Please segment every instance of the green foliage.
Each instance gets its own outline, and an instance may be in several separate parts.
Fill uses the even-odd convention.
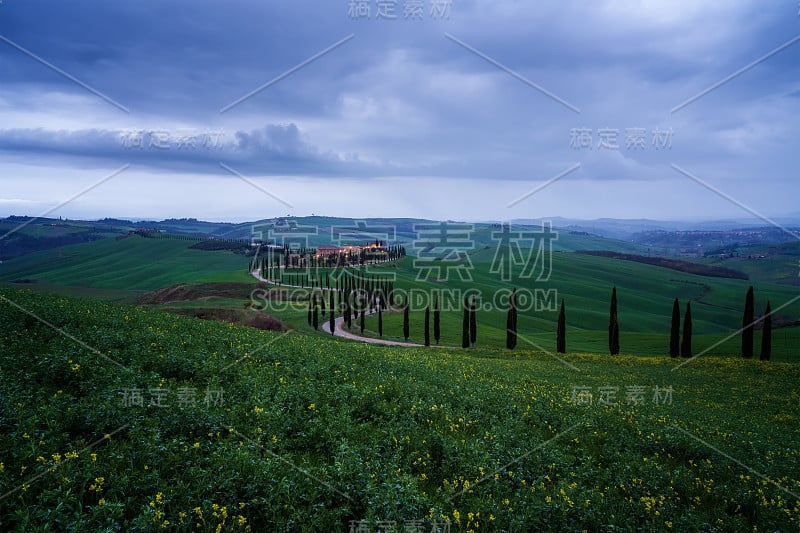
[[[410,326],[409,317],[410,317],[409,313],[410,311],[408,302],[406,297],[403,304],[403,338],[407,341],[410,335]]]
[[[581,373],[540,351],[475,348],[468,350],[369,346],[324,336],[273,333],[109,303],[0,288],[0,496],[0,530],[174,530],[347,531],[351,520],[393,520],[451,521],[453,531],[611,531],[690,531],[797,530],[800,503],[788,493],[800,491],[800,407],[795,399],[800,368],[794,364],[700,357],[676,371],[671,358],[609,357],[571,353],[562,358]],[[580,405],[571,400],[574,385],[620,388],[612,405]],[[637,405],[625,401],[626,387],[646,386],[651,394]],[[652,402],[655,385],[674,388],[671,404]],[[144,390],[144,405],[123,405],[124,393],[133,389]],[[152,392],[168,391],[168,405],[149,407]],[[176,391],[197,389],[197,400],[179,405]],[[223,390],[223,402],[204,402],[205,391]],[[34,315],[71,336],[61,335]]]
[[[462,331],[462,341],[461,348],[468,348],[470,344],[470,311],[467,299],[465,297],[463,308]]]
[[[609,353],[612,355],[617,355],[620,353],[619,330],[619,324],[617,302],[617,292],[615,286],[612,290],[609,318],[608,335],[608,341]]]
[[[471,302],[470,309],[469,323],[470,343],[473,345],[477,342],[477,324],[476,307],[475,298],[473,297]]]
[[[507,312],[506,325],[506,348],[512,351],[515,347],[516,341],[516,331],[514,331],[514,312],[513,299],[509,303],[509,307]]]
[[[433,323],[434,339],[437,345],[439,344],[441,336],[441,323],[440,316],[439,299],[437,294],[434,300]]]
[[[424,329],[424,346],[430,346],[430,310],[428,306],[425,310]]]
[[[562,299],[559,315],[557,330],[557,336],[556,351],[559,353],[566,353],[566,327],[565,304]]]

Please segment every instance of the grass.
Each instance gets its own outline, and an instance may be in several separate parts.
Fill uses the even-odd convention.
[[[396,263],[369,267],[369,272],[396,277],[396,287],[418,296],[423,294],[431,305],[433,292],[478,290],[480,303],[490,307],[479,313],[479,347],[503,347],[505,335],[505,304],[494,296],[515,286],[522,291],[550,291],[550,300],[539,299],[541,304],[566,303],[569,348],[577,351],[605,353],[609,298],[612,285],[618,288],[622,349],[624,353],[661,356],[668,344],[669,320],[674,297],[680,298],[682,306],[692,298],[695,354],[712,346],[741,328],[741,311],[746,290],[751,283],[756,286],[756,313],[760,313],[770,299],[774,309],[797,296],[793,286],[777,283],[785,273],[787,263],[784,256],[758,261],[764,271],[756,281],[733,280],[698,276],[634,262],[563,252],[553,253],[551,277],[545,282],[519,278],[520,268],[515,268],[513,281],[501,281],[499,274],[490,272],[495,250],[483,247],[470,256],[472,281],[460,282],[454,270],[446,283],[434,280],[418,281],[413,256]],[[132,300],[137,294],[177,284],[235,281],[255,285],[255,280],[245,271],[249,258],[222,251],[213,252],[190,249],[191,241],[147,239],[136,236],[121,240],[107,240],[33,254],[0,264],[0,281],[37,280],[29,286],[70,294]],[[526,339],[548,350],[553,348],[557,312],[555,307],[520,311],[519,332]],[[780,361],[798,361],[800,328],[780,328],[775,331],[774,357]],[[295,305],[271,307],[267,310],[299,332],[313,332],[306,324],[306,303],[302,301]],[[461,311],[457,309],[442,314],[443,343],[460,345]],[[163,308],[208,308],[211,304],[226,308],[242,307],[248,298],[240,300],[183,302]],[[423,311],[419,304],[411,313],[411,341],[421,342]],[[800,314],[800,301],[778,310],[774,322],[792,323]],[[402,330],[400,315],[385,315],[385,334],[396,337]],[[738,354],[737,336],[711,350],[710,355]],[[568,235],[561,244],[597,237]],[[377,331],[376,317],[367,318],[367,331]]]
[[[352,521],[393,521],[450,522],[453,531],[797,531],[800,514],[800,428],[799,365],[702,357],[678,369],[670,358],[567,354],[562,362],[525,346],[513,353],[491,348],[440,350],[379,347],[308,335],[271,333],[92,300],[0,288],[0,529],[115,530],[348,531]],[[122,404],[132,388],[143,392],[143,406]],[[592,392],[592,405],[573,400],[577,386]],[[655,389],[672,390],[671,401],[654,401]],[[610,405],[597,404],[603,390],[617,391]],[[54,331],[31,316],[39,316],[85,344]],[[163,407],[147,406],[158,390],[167,396]],[[627,401],[630,387],[641,387],[641,403]],[[206,391],[223,391],[223,402],[205,401]]]
[[[568,345],[573,350],[601,353],[607,352],[608,305],[612,286],[617,286],[622,349],[624,353],[643,355],[664,355],[667,349],[673,298],[681,299],[682,312],[687,300],[692,299],[694,353],[699,353],[733,335],[741,326],[742,305],[749,281],[704,277],[627,261],[565,253],[553,253],[552,275],[547,282],[538,284],[529,279],[515,278],[513,282],[503,282],[489,272],[494,251],[481,251],[472,257],[472,282],[449,280],[446,284],[428,281],[417,281],[412,258],[406,257],[399,265],[374,267],[374,272],[385,272],[397,276],[396,285],[411,293],[410,301],[415,302],[414,293],[426,295],[427,301],[411,309],[411,342],[421,342],[423,338],[424,304],[433,304],[432,293],[450,290],[465,291],[478,289],[479,347],[501,347],[505,345],[506,304],[496,305],[495,293],[516,287],[522,290],[552,290],[558,296],[551,301],[555,304],[566,303]],[[519,312],[519,333],[526,339],[548,350],[554,349],[557,317],[557,306],[550,309],[533,309]],[[800,328],[777,328],[773,334],[775,359],[787,361],[800,361]],[[765,308],[767,299],[771,300],[773,309],[798,297],[793,287],[776,283],[756,283],[756,317]],[[462,313],[460,309],[442,313],[442,343],[460,345]],[[402,314],[384,314],[384,333],[395,341],[402,331]],[[773,320],[791,323],[800,315],[800,302],[795,301],[777,312]],[[708,352],[713,355],[739,354],[738,336],[734,336]],[[377,331],[377,316],[369,316],[365,326],[373,336]],[[756,331],[756,348],[760,342],[760,332]]]
[[[724,259],[714,258],[705,258],[700,261],[704,263],[731,268],[745,272],[756,282],[768,281],[775,281],[796,286],[800,283],[800,242],[795,241],[774,245],[757,245],[745,246],[738,250],[742,256]],[[767,256],[763,258],[747,257],[764,255]]]
[[[246,273],[249,258],[224,251],[214,252],[190,249],[193,242],[167,239],[147,239],[137,235],[121,240],[106,239],[101,241],[64,247],[58,249],[32,253],[17,259],[4,262],[0,268],[0,281],[10,282],[20,279],[30,279],[45,283],[69,286],[86,286],[103,289],[117,289],[138,292],[153,290],[179,283],[235,281],[250,282],[255,281]]]

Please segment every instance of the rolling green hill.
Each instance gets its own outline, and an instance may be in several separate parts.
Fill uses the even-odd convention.
[[[504,346],[507,307],[496,301],[496,294],[514,287],[534,293],[536,289],[553,292],[539,294],[538,302],[543,306],[566,301],[568,351],[607,352],[608,310],[611,288],[617,286],[622,349],[626,353],[645,355],[663,355],[667,352],[671,310],[674,297],[680,298],[683,306],[688,299],[692,299],[696,354],[734,333],[741,327],[743,302],[749,281],[698,276],[660,267],[614,259],[566,253],[554,253],[551,279],[538,284],[531,280],[515,278],[514,282],[503,282],[489,272],[495,251],[483,250],[472,256],[472,282],[450,281],[444,287],[442,283],[416,281],[412,258],[405,258],[399,268],[375,266],[374,272],[388,271],[397,274],[397,286],[411,291],[411,303],[416,292],[427,295],[450,290],[466,294],[468,290],[477,288],[480,294],[479,303],[490,308],[478,313],[479,345]],[[526,339],[548,350],[554,350],[558,307],[519,311],[519,331]],[[756,309],[759,315],[770,298],[774,309],[798,296],[792,288],[784,285],[759,283],[756,292]],[[775,357],[800,361],[800,329],[786,328],[775,331]],[[462,314],[460,308],[442,314],[443,343],[460,345]],[[411,342],[421,342],[423,333],[424,303],[410,312]],[[384,315],[384,332],[391,337],[398,337],[402,331],[402,317],[400,313]],[[800,317],[800,302],[795,302],[774,314],[774,321],[794,322]],[[738,336],[712,350],[710,354],[727,355],[739,353]],[[377,330],[377,317],[369,316],[366,325],[372,336]],[[429,295],[427,303],[432,306],[433,300]]]
[[[489,348],[440,350],[379,347],[308,335],[272,333],[87,299],[75,299],[0,288],[0,529],[9,530],[346,531],[362,522],[373,530],[386,521],[430,528],[448,523],[453,531],[794,531],[800,520],[800,442],[799,365],[702,357],[676,370],[673,359],[567,354],[562,362],[523,345],[515,353]]]
[[[610,258],[554,251],[550,278],[545,282],[520,278],[521,266],[514,267],[512,281],[502,281],[499,273],[490,272],[496,254],[509,251],[484,245],[470,254],[468,264],[441,262],[441,275],[451,274],[447,282],[433,278],[419,282],[414,256],[395,263],[368,267],[368,272],[381,276],[395,276],[398,295],[404,291],[411,296],[411,341],[421,342],[424,305],[431,305],[437,292],[454,310],[442,313],[443,343],[460,345],[461,298],[470,291],[477,291],[480,301],[478,345],[493,347],[504,346],[506,298],[513,287],[539,304],[520,309],[519,330],[523,342],[553,350],[557,307],[563,298],[567,311],[568,350],[573,351],[604,353],[607,349],[608,302],[612,286],[618,289],[622,352],[641,355],[664,355],[668,344],[669,320],[673,298],[692,300],[696,353],[711,348],[710,355],[737,355],[739,350],[737,335],[714,347],[741,327],[741,315],[745,291],[752,282],[756,287],[756,314],[761,313],[769,298],[774,310],[797,296],[791,286],[763,280],[769,275],[755,281],[737,280],[693,275],[671,269]],[[136,235],[119,240],[111,239],[35,253],[0,264],[0,282],[24,281],[32,288],[131,300],[137,295],[178,284],[236,282],[255,285],[255,280],[245,272],[250,258],[225,251],[191,250],[192,242],[168,239],[147,239]],[[774,357],[778,360],[800,360],[800,328],[789,327],[775,330]],[[307,295],[303,293],[296,305],[270,306],[267,311],[296,329],[311,331],[305,324]],[[166,306],[184,311],[194,305],[204,309],[217,305],[229,309],[243,305],[248,299],[244,290],[241,302],[208,300]],[[777,310],[774,319],[776,325],[795,323],[800,317],[799,301]],[[397,338],[402,330],[400,314],[385,315],[385,336]],[[458,270],[447,271],[448,267],[468,266],[470,281],[459,281]],[[367,335],[376,335],[376,317],[367,318]]]
[[[46,284],[121,290],[139,292],[158,289],[178,283],[228,281],[252,281],[246,272],[249,258],[224,251],[207,251],[191,249],[193,242],[168,239],[148,239],[135,235],[121,240],[110,239],[33,253],[17,259],[3,262],[0,266],[0,281],[28,280]]]

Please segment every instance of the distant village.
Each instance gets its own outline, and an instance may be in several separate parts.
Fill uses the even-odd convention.
[[[298,268],[336,266],[350,266],[384,262],[396,259],[405,255],[405,248],[401,245],[389,245],[380,239],[361,245],[322,245],[312,248],[293,247],[288,245],[266,244],[256,244],[262,248],[262,254],[266,256],[268,264],[272,266],[276,265],[288,268]]]

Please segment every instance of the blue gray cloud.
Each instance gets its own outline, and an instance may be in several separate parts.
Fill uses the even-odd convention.
[[[796,4],[788,1],[737,0],[726,3],[609,1],[488,2],[453,0],[448,20],[433,18],[428,0],[422,21],[403,18],[404,0],[396,1],[397,20],[375,20],[376,3],[372,1],[370,19],[349,17],[347,0],[280,2],[121,2],[6,0],[0,10],[0,76],[0,164],[13,165],[14,174],[41,174],[41,167],[82,169],[111,168],[129,162],[153,176],[193,174],[231,180],[220,161],[254,177],[295,177],[298,195],[311,179],[356,180],[461,180],[476,204],[484,204],[486,191],[537,185],[579,162],[582,168],[562,181],[600,183],[620,201],[603,214],[596,205],[575,206],[575,192],[556,183],[548,201],[549,215],[626,216],[635,200],[628,183],[673,183],[676,190],[684,190],[686,178],[670,169],[673,162],[691,170],[733,196],[750,198],[754,181],[781,198],[758,208],[780,214],[793,209],[785,199],[796,195],[794,140],[798,132],[800,43],[789,45],[677,111],[672,109],[800,35]],[[172,144],[166,149],[124,147],[119,137],[136,130],[167,133]],[[222,146],[176,147],[180,134],[224,131]],[[645,144],[629,148],[626,131],[645,130]],[[575,130],[591,131],[591,146],[574,146]],[[618,148],[598,146],[602,132],[616,132]],[[223,112],[219,111],[289,71],[289,75]],[[352,34],[351,39],[299,69],[298,65]],[[654,218],[666,210],[657,196],[649,200]],[[670,131],[670,146],[656,146],[655,134]],[[89,91],[87,86],[127,108],[128,114]],[[680,215],[702,216],[692,201]],[[72,80],[43,64],[43,60],[64,71]],[[393,194],[373,185],[370,194]],[[130,213],[139,207],[120,204],[120,210]],[[733,207],[720,205],[714,217]],[[462,216],[473,213],[467,200]]]

